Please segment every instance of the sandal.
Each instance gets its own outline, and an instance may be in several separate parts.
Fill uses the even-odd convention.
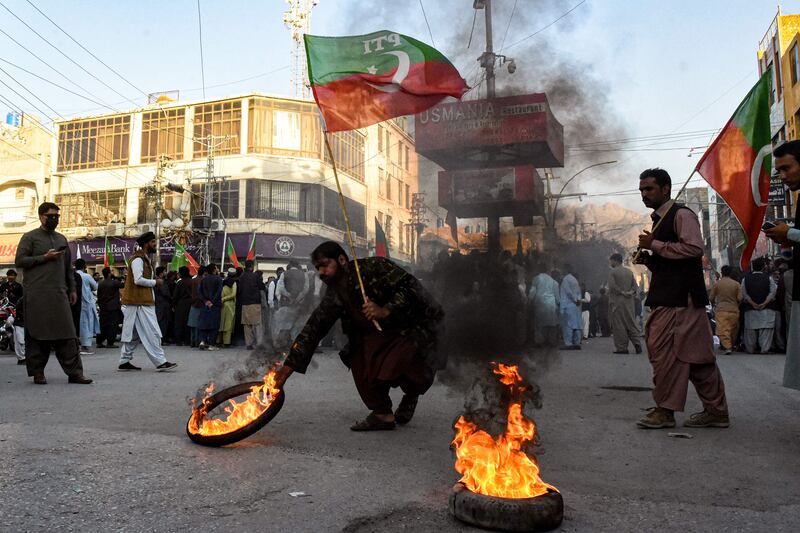
[[[402,399],[395,413],[395,419],[398,424],[403,425],[407,424],[412,418],[415,412],[419,396],[413,395],[405,394]]]
[[[352,425],[350,429],[354,431],[372,431],[391,430],[395,429],[396,425],[394,421],[388,422],[380,419],[371,412],[365,419]]]

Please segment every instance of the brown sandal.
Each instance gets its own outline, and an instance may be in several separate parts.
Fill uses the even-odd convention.
[[[365,419],[352,425],[350,429],[354,431],[374,431],[391,430],[395,429],[396,425],[394,421],[389,422],[380,419],[371,412]]]

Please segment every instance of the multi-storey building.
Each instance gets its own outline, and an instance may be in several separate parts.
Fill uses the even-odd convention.
[[[37,206],[47,196],[49,189],[49,177],[52,134],[33,116],[16,114],[11,112],[5,124],[0,124],[0,268],[7,268],[13,266],[18,242],[23,233],[38,226]]]
[[[207,180],[209,150],[213,152],[213,174],[218,177],[213,196],[214,236],[209,256],[214,260],[222,256],[224,231],[230,238],[240,259],[245,256],[254,233],[259,267],[268,272],[292,259],[308,262],[311,249],[328,238],[345,243],[343,219],[330,160],[326,152],[319,113],[313,101],[251,93],[242,96],[189,103],[170,101],[127,112],[76,118],[56,123],[57,142],[53,147],[53,198],[62,208],[61,228],[72,239],[80,242],[79,252],[91,262],[102,262],[104,240],[107,235],[118,260],[133,249],[132,240],[137,234],[160,225],[165,236],[163,260],[171,256],[169,240],[203,210],[203,193]],[[415,238],[409,230],[411,195],[418,190],[416,153],[413,139],[398,120],[329,135],[359,255],[366,255],[374,244],[376,218],[382,223],[390,240],[390,254],[401,261],[413,261]],[[162,219],[156,220],[155,198],[152,185],[164,156],[170,158],[163,179],[191,190],[192,194],[167,192],[161,195]]]

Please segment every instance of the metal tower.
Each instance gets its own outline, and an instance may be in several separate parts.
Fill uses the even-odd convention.
[[[291,54],[292,83],[293,95],[299,97],[306,98],[310,96],[309,92],[306,60],[306,56],[304,48],[303,35],[310,30],[311,16],[312,9],[318,4],[320,0],[285,0],[290,7],[288,11],[284,12],[283,22],[290,29],[292,39],[294,43]]]

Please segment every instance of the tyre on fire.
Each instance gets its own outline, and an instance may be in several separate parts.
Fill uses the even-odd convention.
[[[463,522],[483,528],[507,531],[530,531],[534,532],[547,531],[557,528],[563,520],[563,502],[561,494],[552,490],[540,496],[532,498],[517,499],[493,497],[475,493],[469,490],[461,483],[457,483],[454,487],[449,500],[449,507],[452,515]]]
[[[258,431],[274,418],[281,409],[286,398],[282,389],[266,410],[250,423],[232,432],[216,435],[204,435],[192,432],[189,425],[191,418],[187,422],[186,430],[189,438],[195,443],[207,446],[218,447],[235,443],[248,437]],[[209,397],[206,401],[208,412],[230,399],[250,393],[252,387],[264,385],[262,381],[243,383],[221,390]]]

